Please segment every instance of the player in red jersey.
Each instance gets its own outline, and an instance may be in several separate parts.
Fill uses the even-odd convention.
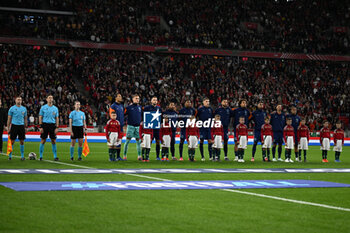
[[[164,161],[169,161],[169,150],[171,142],[172,130],[172,129],[169,123],[169,119],[166,117],[163,118],[163,123],[161,126],[160,131],[160,135],[159,137],[161,141],[161,147],[162,145],[161,152],[162,156],[161,160]]]
[[[270,148],[272,147],[273,137],[272,125],[270,123],[270,119],[269,117],[265,117],[265,123],[261,128],[261,138],[263,158],[263,161],[267,161],[270,162]]]
[[[194,161],[195,154],[195,150],[198,146],[198,140],[200,136],[199,131],[200,130],[196,127],[195,122],[196,119],[194,115],[190,117],[190,121],[193,122],[193,126],[192,124],[187,126],[186,131],[186,136],[188,144],[188,150],[189,160],[193,162]]]
[[[216,114],[214,120],[215,120],[215,124],[214,125],[211,129],[211,136],[213,143],[213,161],[220,161],[220,151],[223,146],[222,142],[224,141],[224,131],[223,126],[221,123],[221,119],[220,115]]]
[[[310,135],[308,126],[305,125],[306,121],[305,122],[305,118],[301,118],[301,124],[298,128],[297,132],[298,146],[299,152],[298,154],[299,158],[299,162],[301,162],[301,154],[303,150],[304,152],[304,162],[306,162],[307,161],[306,156],[308,148],[309,139],[309,135]]]
[[[121,127],[119,121],[115,119],[117,118],[116,112],[112,111],[110,115],[111,119],[107,123],[106,128],[106,132],[107,144],[109,148],[109,160],[112,161],[116,161],[116,160],[115,156],[117,152],[117,160],[121,160],[120,155],[121,144],[121,140],[123,135],[121,131]]]
[[[244,150],[247,149],[248,135],[248,129],[246,125],[244,124],[245,122],[245,116],[244,118],[243,116],[239,118],[239,123],[236,128],[236,139],[238,146],[238,162],[245,162],[244,159]]]
[[[294,127],[290,124],[292,124],[292,120],[291,118],[287,118],[286,120],[286,124],[287,124],[284,128],[283,134],[285,146],[285,162],[289,162],[293,163],[293,161],[291,158],[292,149],[294,148],[294,144],[295,138]]]
[[[150,152],[153,135],[153,129],[151,128],[147,129],[143,127],[143,122],[140,123],[139,131],[139,135],[141,139],[142,157],[142,161],[145,162],[149,162],[149,154]]]
[[[334,132],[333,136],[334,146],[333,150],[335,151],[335,162],[340,162],[340,155],[342,151],[342,147],[344,144],[344,131],[345,130],[341,129],[341,125],[342,126],[340,121],[336,122],[336,129]]]
[[[323,127],[320,131],[320,139],[322,154],[322,162],[328,162],[327,157],[327,153],[330,149],[330,146],[331,132],[328,126],[329,126],[329,123],[326,119],[323,123]]]

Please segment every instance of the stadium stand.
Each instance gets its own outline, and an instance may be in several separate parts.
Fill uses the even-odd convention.
[[[25,36],[49,39],[62,39],[85,40],[97,42],[113,42],[135,44],[160,45],[230,49],[239,50],[274,51],[319,54],[348,54],[350,38],[348,29],[350,25],[349,2],[344,0],[330,1],[283,1],[279,0],[273,1],[266,0],[260,1],[221,1],[213,6],[212,1],[205,0],[183,1],[178,0],[156,1],[151,0],[139,2],[134,0],[126,1],[53,1],[21,1],[21,3],[11,3],[18,7],[36,7],[45,6],[49,9],[67,9],[73,11],[75,15],[61,16],[63,15],[35,14],[22,13],[11,11],[1,11],[0,17],[2,24],[0,31],[2,35]]]
[[[306,117],[310,128],[316,130],[320,128],[322,119],[327,119],[332,123],[341,117],[347,118],[350,111],[349,92],[350,88],[349,63],[318,61],[311,61],[268,59],[249,59],[245,61],[232,57],[201,56],[185,55],[163,55],[152,53],[117,51],[90,49],[81,49],[10,45],[2,45],[1,87],[2,97],[7,106],[11,106],[11,97],[19,94],[23,96],[30,115],[37,117],[37,113],[47,94],[52,93],[61,112],[61,123],[66,124],[68,120],[67,116],[73,105],[75,99],[81,100],[88,117],[88,124],[104,123],[107,117],[106,113],[117,92],[121,93],[125,100],[125,105],[129,103],[131,94],[136,92],[140,94],[142,105],[146,105],[152,95],[159,96],[160,103],[163,108],[171,101],[175,101],[178,105],[182,105],[186,99],[191,99],[195,107],[199,106],[202,98],[207,95],[215,108],[223,98],[228,98],[232,107],[236,107],[240,98],[248,99],[250,111],[254,109],[257,102],[262,99],[266,104],[266,110],[272,113],[277,103],[282,103],[286,112],[291,104],[298,106],[299,114]],[[84,90],[77,90],[76,81],[84,84]],[[81,94],[84,91],[89,92],[90,99]]]

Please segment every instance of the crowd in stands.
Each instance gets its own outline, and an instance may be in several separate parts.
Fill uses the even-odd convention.
[[[349,29],[350,25],[350,2],[345,0],[327,1],[308,0],[304,1],[292,0],[264,0],[260,1],[246,0],[233,1],[225,0],[214,2],[207,0],[199,0],[187,1],[173,0],[157,1],[153,0],[141,1],[132,0],[126,1],[100,0],[92,1],[58,1],[50,0],[49,3],[68,6],[77,14],[70,16],[46,15],[36,19],[32,23],[25,22],[19,13],[10,12],[2,12],[0,16],[2,27],[0,31],[4,35],[27,36],[45,38],[57,38],[94,41],[95,42],[111,42],[137,44],[164,45],[187,47],[199,47],[244,50],[273,51],[323,54],[348,54],[350,47]],[[160,16],[155,22],[147,20],[147,16]],[[164,19],[163,24],[159,22]]]
[[[0,97],[5,108],[8,108],[14,104],[14,97],[19,96],[23,97],[24,105],[28,111],[28,115],[29,125],[38,125],[38,119],[40,107],[46,103],[46,98],[48,94],[52,94],[55,101],[55,105],[59,108],[60,114],[60,125],[68,125],[68,116],[73,107],[74,100],[80,100],[91,124],[93,115],[92,110],[87,99],[78,92],[72,76],[74,69],[74,52],[65,49],[53,48],[36,48],[32,46],[1,45],[0,82]]]
[[[138,93],[141,97],[141,105],[147,105],[152,96],[158,96],[160,106],[165,109],[170,101],[176,102],[178,111],[187,99],[192,100],[194,107],[199,107],[204,97],[209,97],[213,108],[218,107],[222,99],[228,99],[232,108],[237,107],[240,99],[244,98],[248,100],[248,110],[254,110],[258,102],[262,100],[265,104],[266,111],[270,113],[274,111],[277,104],[282,103],[286,112],[289,106],[294,105],[298,107],[299,115],[306,117],[309,127],[314,130],[319,130],[322,120],[327,119],[333,124],[341,115],[349,117],[350,109],[350,70],[349,63],[269,59],[250,59],[246,61],[233,57],[198,56],[188,55],[162,55],[149,53],[102,50],[43,47],[39,48],[31,46],[9,45],[2,45],[0,77],[0,96],[7,107],[12,105],[14,96],[21,95],[28,110],[28,116],[34,115],[36,124],[39,109],[44,102],[48,94],[52,94],[61,113],[60,123],[66,125],[75,100],[80,100],[90,125],[104,124],[107,118],[108,107],[114,102],[115,93],[121,93],[124,99],[124,104],[129,105],[132,93]],[[78,91],[75,80],[84,84],[85,90]],[[81,94],[82,91],[89,93],[88,98]]]
[[[266,110],[270,113],[274,111],[277,103],[282,103],[286,112],[289,106],[294,105],[298,106],[299,114],[307,118],[308,123],[311,129],[318,130],[321,126],[322,120],[327,119],[334,124],[339,115],[350,114],[350,101],[348,97],[350,93],[350,84],[349,63],[334,63],[307,61],[260,59],[251,59],[244,61],[234,58],[206,56],[193,56],[187,55],[163,56],[147,53],[123,52],[100,50],[80,50],[81,58],[77,69],[85,83],[85,87],[90,93],[100,111],[104,111],[113,101],[115,92],[121,93],[128,103],[132,93],[140,93],[142,105],[146,105],[153,95],[157,96],[163,110],[171,100],[177,103],[179,109],[186,99],[191,99],[195,107],[199,106],[204,97],[209,97],[214,108],[218,106],[223,98],[229,99],[232,108],[237,107],[239,99],[244,98],[248,100],[250,110],[254,109],[259,100],[263,100],[266,104]]]

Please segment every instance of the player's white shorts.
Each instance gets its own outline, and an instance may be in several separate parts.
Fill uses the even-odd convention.
[[[285,149],[294,149],[294,140],[293,136],[287,136],[286,139],[285,145]]]
[[[120,146],[121,144],[121,139],[118,139],[118,133],[114,132],[111,132],[109,136],[110,142],[107,142],[107,145],[110,146]]]
[[[240,136],[239,139],[239,143],[238,148],[243,149],[247,149],[247,136]]]
[[[198,138],[195,136],[189,136],[188,141],[188,148],[192,149],[196,149],[198,146]]]
[[[342,152],[342,140],[336,140],[336,142],[334,142],[334,146],[333,150],[337,152]]]
[[[307,137],[302,137],[301,136],[300,141],[298,145],[298,149],[301,150],[308,150],[308,142]]]
[[[324,138],[322,142],[321,150],[325,150],[329,151],[330,149],[330,139],[328,138]]]
[[[214,138],[213,148],[215,148],[219,149],[223,148],[222,141],[222,136],[218,135],[217,134]]]
[[[263,148],[271,148],[272,146],[272,137],[271,135],[267,135],[265,136],[264,137],[264,143],[262,147]]]
[[[169,148],[171,143],[171,136],[169,135],[163,135],[162,139],[163,141],[162,147],[164,147]]]
[[[141,146],[142,148],[146,148],[150,149],[151,147],[151,135],[149,134],[144,134],[142,140]]]

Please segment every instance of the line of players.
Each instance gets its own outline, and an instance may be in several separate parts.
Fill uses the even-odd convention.
[[[293,162],[291,155],[293,148],[295,152],[295,160],[302,161],[300,152],[304,152],[305,163],[309,140],[309,130],[305,123],[305,119],[301,119],[297,114],[297,108],[292,105],[290,114],[286,116],[282,111],[282,105],[276,105],[276,111],[269,116],[264,110],[264,102],[259,102],[256,111],[250,113],[247,108],[247,100],[239,100],[239,107],[235,109],[229,108],[227,99],[222,100],[220,107],[213,111],[208,98],[203,99],[203,105],[196,110],[192,106],[191,101],[187,100],[184,107],[178,113],[175,109],[175,103],[169,103],[168,108],[163,113],[159,106],[157,97],[151,98],[151,104],[142,108],[139,104],[140,96],[132,95],[132,104],[124,109],[122,96],[118,94],[115,102],[110,109],[111,120],[107,124],[107,129],[111,123],[119,125],[113,130],[105,130],[110,149],[109,154],[111,160],[126,160],[129,143],[133,137],[136,141],[138,160],[148,161],[152,139],[156,140],[156,160],[169,160],[169,148],[173,160],[177,160],[175,153],[175,141],[176,129],[173,123],[170,128],[162,125],[161,129],[143,129],[142,116],[143,111],[153,112],[157,111],[162,112],[166,122],[181,120],[186,121],[188,117],[199,120],[203,122],[214,117],[214,121],[221,121],[222,125],[221,129],[203,127],[199,129],[189,127],[180,129],[179,160],[183,161],[183,145],[187,139],[189,159],[194,162],[195,149],[199,146],[202,161],[205,161],[204,152],[204,140],[208,141],[209,160],[220,160],[220,148],[224,149],[224,159],[228,160],[228,151],[229,127],[232,118],[235,140],[235,161],[244,162],[244,151],[247,147],[248,137],[247,125],[250,120],[254,122],[254,141],[251,161],[255,160],[256,146],[261,141],[262,147],[263,161],[270,161],[270,149],[272,149],[272,161],[283,161],[281,157],[283,142],[285,146],[285,162]],[[327,163],[327,152],[330,148],[330,130],[326,120],[320,133],[320,139],[322,154],[322,161]],[[344,142],[344,132],[341,128],[341,123],[337,122],[334,137],[335,162],[340,162],[339,158]],[[128,120],[123,159],[120,155],[121,139],[123,131],[124,117]],[[160,158],[160,147],[162,143],[162,154]],[[276,158],[276,146],[277,148],[278,158]]]
[[[203,127],[199,129],[193,128],[181,128],[180,145],[179,144],[180,160],[183,160],[183,145],[186,138],[189,145],[189,159],[193,162],[195,150],[198,145],[198,138],[202,162],[205,161],[203,145],[204,140],[208,140],[209,160],[220,160],[220,150],[223,146],[225,159],[228,160],[227,150],[228,138],[228,128],[232,117],[233,118],[235,141],[235,161],[243,162],[244,151],[247,147],[248,137],[247,122],[252,119],[255,123],[254,132],[254,142],[252,156],[253,162],[258,142],[262,143],[263,161],[270,161],[270,150],[272,146],[272,161],[277,161],[275,155],[278,144],[278,160],[281,161],[282,143],[286,144],[286,162],[292,162],[291,151],[294,147],[296,160],[301,161],[301,151],[304,151],[304,161],[306,161],[306,152],[308,148],[309,132],[304,120],[300,120],[295,106],[291,107],[291,114],[287,116],[286,127],[285,123],[285,117],[282,111],[282,106],[278,105],[275,112],[269,118],[263,110],[264,103],[258,103],[258,109],[251,114],[246,107],[247,101],[241,100],[237,109],[229,108],[227,100],[223,100],[220,107],[214,111],[209,105],[209,99],[205,98],[201,107],[196,111],[189,100],[185,102],[185,107],[176,113],[174,103],[170,103],[167,110],[162,113],[167,116],[166,121],[177,120],[177,115],[188,116],[204,121],[211,119],[215,116],[215,121],[221,121],[222,125],[220,129]],[[110,110],[111,119],[106,125],[106,135],[109,147],[110,160],[123,160],[120,156],[121,141],[125,115],[128,121],[124,151],[124,159],[127,159],[128,146],[132,138],[136,139],[137,154],[139,160],[149,161],[151,141],[156,138],[156,150],[157,160],[169,160],[169,147],[175,161],[175,140],[176,128],[172,125],[171,129],[163,127],[159,130],[149,130],[142,128],[142,111],[161,111],[156,97],[151,98],[151,105],[146,106],[142,109],[139,103],[140,98],[137,94],[132,96],[133,103],[124,109],[122,102],[122,96],[118,94],[115,101]],[[46,139],[50,136],[54,160],[59,160],[57,154],[56,137],[59,125],[59,115],[58,108],[53,105],[53,95],[47,95],[47,103],[40,108],[39,117],[41,143],[39,149],[41,161],[43,156]],[[22,104],[22,97],[15,97],[16,104],[9,109],[7,127],[12,145],[18,137],[20,144],[21,160],[24,160],[24,142],[27,125],[27,110]],[[80,109],[80,101],[75,101],[75,110],[69,114],[69,127],[71,134],[71,146],[70,150],[71,160],[73,160],[75,142],[78,138],[78,160],[81,160],[83,139],[86,128],[85,114]],[[326,120],[320,134],[320,139],[323,162],[327,162],[327,152],[330,148],[331,133]],[[341,123],[337,122],[334,134],[334,148],[336,161],[338,162],[344,141],[344,132],[341,128]],[[162,158],[160,158],[160,141],[162,145]],[[12,160],[12,151],[9,155],[9,160]],[[187,121],[186,116],[181,119]],[[271,118],[271,126],[269,123]]]

